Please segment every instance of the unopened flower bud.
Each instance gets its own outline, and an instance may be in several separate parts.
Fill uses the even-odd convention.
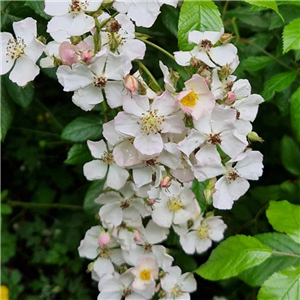
[[[125,86],[128,90],[132,91],[132,92],[137,90],[138,88],[138,83],[137,79],[133,76],[129,74],[125,77],[124,82]]]
[[[121,267],[120,265],[119,272],[121,274],[125,273],[128,269],[129,268],[125,265],[122,265]]]
[[[230,91],[227,93],[226,101],[225,99],[226,104],[230,105],[231,104],[236,100],[236,94],[234,92]]]
[[[221,37],[220,40],[222,44],[228,44],[233,38],[232,34],[228,33],[224,33]]]
[[[89,50],[85,50],[81,53],[81,57],[83,61],[88,63],[89,62],[90,62],[93,57],[94,53],[93,51]]]
[[[36,39],[46,45],[47,43],[46,38],[44,36],[40,36]]]
[[[208,205],[212,204],[212,196],[214,191],[209,189],[205,189],[203,193],[204,193],[204,197],[206,201],[206,202]]]
[[[200,62],[199,61],[197,58],[192,58],[190,62],[190,66],[192,67],[196,67],[194,68],[199,67]]]
[[[77,47],[74,45],[66,41],[64,42],[62,42],[59,48],[59,53],[62,63],[65,65],[71,66],[73,64],[78,62],[78,57],[76,51],[77,51]]]
[[[171,69],[170,72],[170,78],[172,82],[174,87],[176,88],[178,80],[179,80],[180,76],[180,74],[178,72]]]
[[[93,268],[94,262],[90,262],[92,263],[89,263],[86,271],[88,273],[93,271]]]
[[[247,136],[248,140],[252,142],[261,142],[261,143],[265,141],[260,137],[258,135],[256,132],[250,132]]]
[[[141,236],[139,231],[138,230],[134,230],[134,232],[135,238],[134,238],[136,242],[141,242]]]
[[[164,177],[161,181],[161,186],[164,187],[169,187],[171,184],[171,180],[170,176],[168,176]]]
[[[98,243],[100,248],[102,248],[108,244],[110,243],[110,234],[106,232],[104,233],[102,233],[98,235]]]
[[[150,199],[148,198],[147,200],[149,205],[154,205],[156,201],[154,199]]]

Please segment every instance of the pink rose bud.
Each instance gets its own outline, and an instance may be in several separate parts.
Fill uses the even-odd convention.
[[[198,67],[199,66],[199,62],[198,59],[194,58],[192,58],[190,62],[191,67]]]
[[[84,62],[90,62],[93,57],[94,53],[93,51],[89,50],[85,50],[81,53],[81,57]]]
[[[70,66],[73,64],[78,62],[78,58],[77,53],[76,54],[77,49],[76,45],[74,45],[66,41],[62,43],[61,44],[59,48],[59,53],[61,60],[64,65],[68,65]]]
[[[136,91],[138,88],[138,83],[137,79],[133,76],[129,74],[125,77],[125,81],[124,83],[126,88],[131,91]]]
[[[141,242],[141,238],[140,233],[138,230],[134,230],[134,232],[135,238],[134,238],[136,242]]]
[[[161,186],[164,187],[169,187],[171,183],[171,178],[168,176],[167,176],[162,180],[161,181]]]
[[[149,205],[154,205],[156,201],[153,199],[148,198],[148,201]]]
[[[225,104],[232,104],[236,99],[236,95],[235,93],[230,91],[230,92],[227,93],[227,98],[225,102],[227,103]]]
[[[109,244],[110,240],[110,234],[106,232],[107,233],[102,233],[98,235],[98,241],[100,248],[102,248],[108,244]]]

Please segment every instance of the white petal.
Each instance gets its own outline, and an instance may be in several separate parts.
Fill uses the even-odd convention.
[[[123,212],[118,203],[114,202],[115,203],[110,203],[106,204],[100,208],[99,215],[102,220],[111,225],[117,226],[120,225],[123,219]]]
[[[105,92],[107,99],[108,104],[111,108],[115,108],[123,105],[123,97],[122,92],[124,88],[122,82],[120,81],[108,81],[105,88]]]
[[[84,173],[85,177],[89,180],[95,180],[104,178],[106,174],[107,168],[107,164],[99,160],[94,160],[85,164],[83,168]]]
[[[213,48],[211,48],[209,52],[211,57],[214,62],[221,66],[225,66],[227,63],[228,65],[230,64],[236,59],[237,55],[237,51],[236,47],[232,44],[226,44],[228,45],[224,45]]]
[[[91,153],[94,158],[96,158],[100,159],[107,150],[106,143],[102,140],[95,142],[89,140],[88,139],[87,144]]]
[[[24,55],[23,55],[19,58],[18,58],[14,67],[9,76],[9,79],[14,82],[20,86],[24,86],[29,82],[33,80],[39,73],[39,68],[31,59]],[[26,70],[26,72],[23,71]]]
[[[54,0],[45,0],[45,8],[44,10],[46,14],[53,16],[63,15],[68,13],[69,12],[69,8],[71,1],[69,0],[60,1]]]
[[[1,75],[6,74],[12,67],[14,63],[15,59],[12,59],[10,55],[7,55],[7,49],[6,51],[8,41],[11,40],[12,40],[13,42],[14,38],[11,33],[3,32],[0,33],[1,43]]]
[[[29,17],[25,19],[17,22],[13,22],[13,27],[15,34],[16,37],[20,37],[25,40],[25,44],[27,44],[31,42],[31,40],[37,36],[37,28],[36,26],[37,22],[33,18]]]
[[[117,116],[115,118],[115,128],[117,132],[123,136],[125,135],[126,136],[131,137],[129,136],[135,137],[140,131],[140,125],[136,122],[140,119],[139,118],[133,115],[129,114],[125,112],[119,112]]]
[[[24,50],[25,55],[27,56],[35,63],[42,54],[45,48],[45,45],[37,40],[36,39],[32,39],[26,46]]]
[[[148,135],[138,134],[136,137],[134,141],[134,145],[137,150],[143,154],[149,155],[158,154],[162,152],[163,148],[163,141],[160,134],[158,134],[152,133]]]
[[[109,169],[106,184],[110,187],[118,190],[123,187],[129,175],[128,171],[122,168],[115,164],[111,164]]]
[[[103,100],[103,96],[100,88],[96,87],[92,84],[85,86],[87,87],[76,89],[72,98],[73,103],[85,111],[89,111],[93,109],[95,105],[102,102]]]
[[[246,158],[242,160],[237,163],[236,168],[237,169],[240,176],[247,179],[254,180],[258,180],[258,178],[262,175],[263,167],[262,161],[263,159],[263,155],[258,151],[248,151],[247,154]]]

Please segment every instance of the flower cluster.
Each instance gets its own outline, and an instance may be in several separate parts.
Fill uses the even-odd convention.
[[[226,227],[220,216],[215,216],[213,211],[202,211],[191,186],[194,181],[208,182],[204,194],[208,207],[220,209],[231,209],[234,202],[249,189],[249,180],[257,180],[262,173],[262,154],[250,148],[250,134],[262,97],[251,93],[251,86],[247,80],[237,80],[233,74],[239,63],[236,47],[230,43],[231,36],[222,30],[218,32],[189,31],[189,43],[194,45],[192,51],[178,51],[173,54],[178,65],[186,67],[192,75],[180,91],[175,87],[179,76],[160,61],[159,65],[163,74],[165,90],[154,90],[147,85],[139,72],[132,73],[132,61],[144,59],[146,48],[142,38],[136,38],[135,26],[151,27],[164,4],[176,6],[178,0],[158,0],[146,2],[117,0],[108,2],[99,0],[70,0],[61,1],[45,0],[45,12],[51,16],[47,31],[54,39],[45,46],[36,39],[36,22],[30,18],[14,23],[15,39],[8,33],[2,33],[2,74],[9,71],[17,60],[9,78],[21,86],[34,79],[39,69],[35,64],[43,50],[46,56],[39,61],[42,68],[57,67],[57,77],[65,92],[73,92],[72,101],[84,111],[92,110],[97,104],[104,102],[112,109],[118,108],[118,114],[103,125],[103,140],[87,142],[94,160],[85,164],[83,171],[88,180],[104,179],[104,192],[94,201],[100,205],[99,224],[88,230],[79,247],[79,255],[92,260],[88,267],[93,279],[97,280],[100,293],[97,299],[150,299],[156,294],[159,299],[190,299],[190,293],[196,290],[196,281],[191,273],[182,274],[180,267],[172,266],[173,258],[162,244],[171,230],[177,234],[183,250],[189,254],[204,252],[212,245],[212,241],[221,241]],[[20,70],[26,64],[27,76],[20,76]],[[113,16],[109,14],[110,8],[117,12]]]

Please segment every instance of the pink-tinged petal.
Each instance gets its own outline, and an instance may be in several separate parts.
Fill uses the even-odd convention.
[[[37,36],[37,21],[30,17],[29,17],[25,19],[17,22],[13,22],[13,27],[15,34],[16,37],[19,37],[23,39],[26,45],[31,42],[31,40]]]
[[[217,64],[221,66],[225,66],[227,63],[228,65],[230,64],[236,59],[237,55],[237,48],[232,44],[226,44],[228,45],[224,45],[213,48],[211,48],[209,52],[212,60]]]
[[[107,185],[112,188],[118,190],[124,186],[127,179],[128,179],[129,175],[128,171],[122,168],[115,164],[111,164],[109,168],[109,169],[106,182]]]
[[[262,165],[263,155],[258,151],[248,151],[247,154],[246,158],[245,158],[237,163],[236,168],[240,176],[247,179],[252,180],[258,180],[258,178],[262,175],[263,169],[263,163]]]
[[[87,67],[83,65],[78,63],[73,65],[72,68],[68,66],[63,65],[58,67],[57,74],[58,80],[63,87],[64,87],[64,91],[74,91],[78,89],[83,88],[89,85],[94,82],[94,78],[92,73]]]
[[[71,1],[69,0],[65,1],[51,0],[45,0],[45,8],[44,10],[46,14],[53,16],[57,16],[67,14],[69,11],[69,7],[71,3]]]
[[[177,102],[171,94],[167,91],[165,91],[159,96],[155,98],[151,106],[151,110],[158,109],[159,113],[159,115],[162,115],[167,116],[179,110],[179,107]]]
[[[123,219],[123,212],[118,203],[114,202],[115,203],[110,203],[106,204],[100,208],[99,214],[100,218],[104,220],[107,223],[111,225],[116,226],[120,225]]]
[[[87,143],[89,150],[90,150],[93,157],[96,158],[100,159],[107,150],[107,148],[106,143],[102,140],[95,142],[88,140]]]
[[[108,105],[112,108],[116,108],[117,107],[122,106],[123,102],[123,97],[122,92],[124,88],[124,87],[121,81],[108,81],[105,87],[105,92],[107,100]]]
[[[6,74],[12,67],[14,63],[15,59],[12,59],[10,55],[7,54],[7,48],[8,42],[9,40],[14,41],[14,38],[11,33],[3,32],[0,33],[1,43],[1,75]]]
[[[125,97],[124,95],[123,107],[124,111],[128,113],[128,114],[132,114],[136,116],[141,117],[142,115],[143,114],[150,109],[149,100],[147,96],[136,95],[132,98],[127,95]]]
[[[89,162],[84,165],[83,170],[85,177],[89,180],[95,180],[104,178],[106,174],[107,168],[107,164],[99,160],[94,160]]]
[[[24,55],[21,56],[21,57],[16,60],[16,63],[14,67],[9,76],[9,79],[14,82],[20,86],[24,86],[29,82],[33,80],[39,73],[39,68],[31,59]],[[23,71],[26,70],[26,72]]]
[[[86,87],[75,90],[74,94],[72,98],[73,103],[85,111],[89,111],[93,109],[95,105],[102,102],[103,100],[103,96],[101,90],[93,85],[94,84],[91,84],[87,86]]]
[[[137,122],[139,121],[139,118],[133,115],[129,114],[125,112],[119,112],[117,116],[115,118],[115,128],[117,132],[118,133],[123,136],[128,137],[134,137],[139,134],[141,127]]]
[[[163,141],[160,134],[151,133],[148,135],[138,134],[135,139],[134,142],[134,146],[137,150],[143,154],[148,155],[152,155],[161,153],[163,149]]]
[[[192,78],[185,82],[185,86],[187,90],[192,90],[197,94],[205,94],[210,93],[210,91],[206,82],[205,83],[205,79],[198,74],[194,74]]]

